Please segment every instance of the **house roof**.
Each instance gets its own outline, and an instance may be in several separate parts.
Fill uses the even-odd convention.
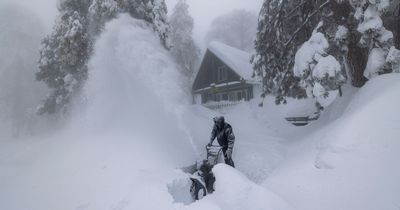
[[[220,59],[234,71],[241,77],[246,80],[252,80],[253,70],[252,66],[250,62],[251,56],[249,53],[243,51],[229,46],[219,42],[211,42],[208,48],[212,53]]]

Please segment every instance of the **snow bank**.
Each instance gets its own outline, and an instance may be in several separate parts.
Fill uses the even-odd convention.
[[[388,74],[371,79],[354,97],[343,116],[297,144],[289,151],[290,157],[267,179],[263,185],[275,192],[292,204],[297,209],[327,209],[362,210],[395,209],[399,207],[400,182],[397,180],[400,175],[400,168],[398,162],[400,158],[399,152],[400,121],[398,113],[398,106],[400,99],[398,92],[400,88],[400,74]]]
[[[243,210],[248,209],[271,210],[287,210],[292,209],[289,205],[275,194],[257,185],[249,180],[242,174],[230,167],[223,164],[221,164],[214,167],[213,171],[217,180],[215,184],[216,192],[208,198],[206,198],[211,200],[215,199],[217,204],[221,210]]]

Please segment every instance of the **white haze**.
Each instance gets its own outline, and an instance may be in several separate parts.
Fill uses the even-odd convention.
[[[229,12],[236,9],[243,9],[256,12],[258,14],[261,8],[263,0],[186,0],[190,6],[190,12],[195,21],[194,38],[199,45],[204,48],[206,44],[205,40],[205,36],[209,29],[212,21],[216,18]],[[55,19],[58,13],[56,6],[57,0],[20,0],[16,1],[12,0],[0,0],[0,3],[5,2],[13,2],[24,6],[30,9],[37,14],[39,18],[43,21],[46,27],[47,31],[50,31],[53,25]],[[178,0],[166,0],[169,12],[170,14]]]
[[[34,75],[37,70],[37,61],[39,57],[39,50],[40,42],[44,34],[44,27],[39,17],[22,6],[11,3],[0,3],[0,99],[0,131],[4,136],[9,135],[17,137],[24,133],[33,131],[33,126],[37,123],[32,123],[37,119],[36,112],[36,108],[45,94],[45,86],[36,81]]]
[[[46,31],[50,31],[54,23],[54,21],[58,13],[56,6],[56,4],[57,0],[17,0],[19,1],[13,0],[0,0],[0,5],[3,3],[10,3],[17,4],[31,10],[30,12],[34,12],[40,19],[44,24]]]
[[[258,14],[262,6],[263,0],[187,0],[190,7],[189,11],[194,19],[195,23],[194,34],[194,38],[203,50],[206,46],[205,36],[209,29],[211,24],[214,19],[220,16],[228,13],[236,9],[243,9],[256,12]],[[170,13],[172,12],[174,6],[178,0],[166,0],[167,5]]]

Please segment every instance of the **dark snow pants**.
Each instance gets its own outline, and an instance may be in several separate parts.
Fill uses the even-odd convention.
[[[222,150],[224,155],[224,159],[226,164],[232,166],[234,169],[235,167],[234,162],[232,158],[228,158],[226,154],[226,152],[228,149],[228,147],[223,147]]]

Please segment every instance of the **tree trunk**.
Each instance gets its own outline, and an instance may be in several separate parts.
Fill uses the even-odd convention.
[[[350,43],[349,46],[348,58],[350,67],[350,71],[351,75],[348,76],[350,76],[352,85],[356,87],[361,87],[366,83],[367,79],[363,75],[365,70],[366,64],[368,60],[368,52],[366,48],[362,48],[357,45],[357,43]]]

